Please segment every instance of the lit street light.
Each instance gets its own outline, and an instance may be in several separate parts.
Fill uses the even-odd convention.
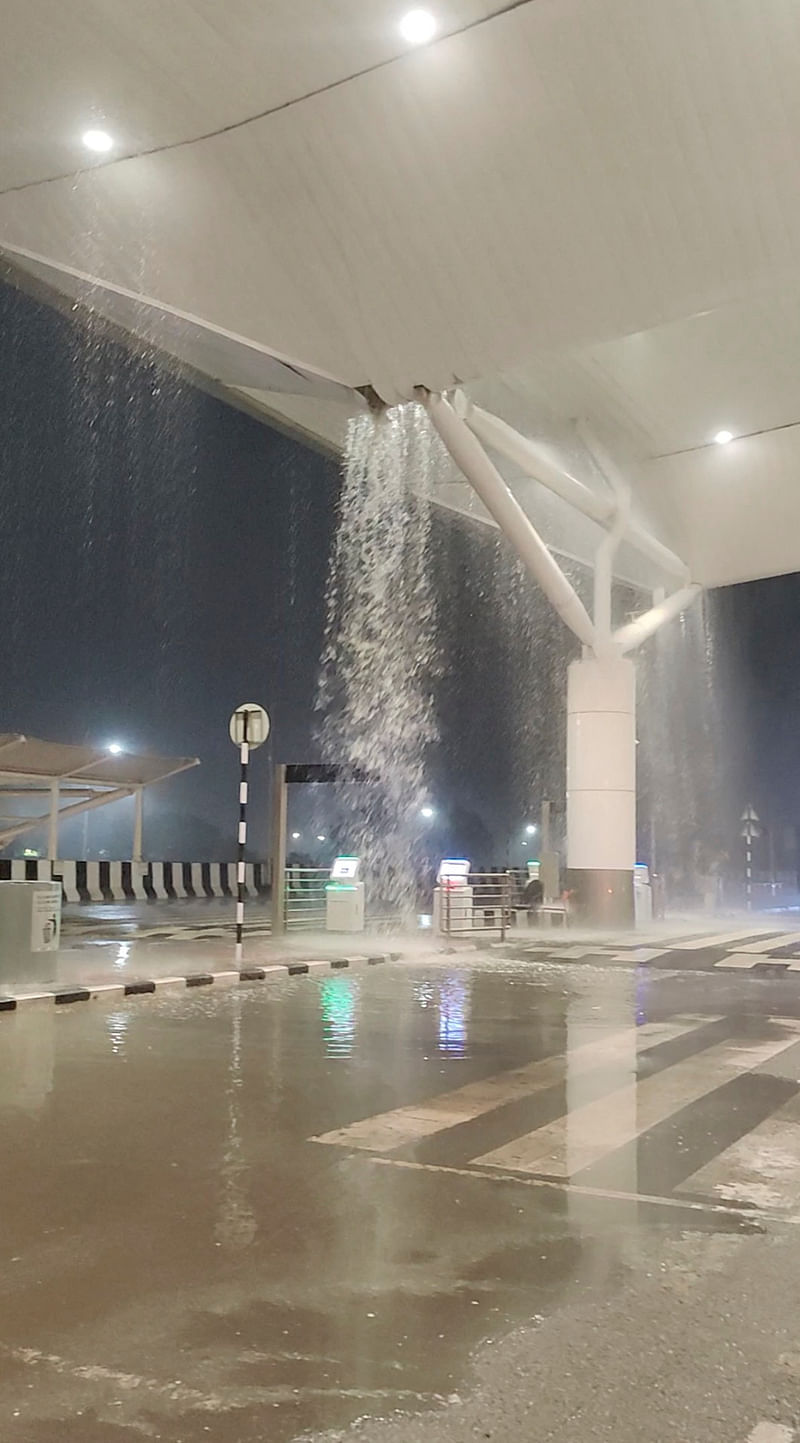
[[[535,824],[527,824],[525,829],[527,836],[533,836],[537,833],[538,829]]]
[[[301,834],[296,831],[292,833],[292,840],[297,841],[301,839]]]
[[[113,742],[108,745],[107,749],[109,753],[115,756],[121,755],[123,753],[124,749],[120,743],[116,742]]]
[[[324,835],[318,834],[317,836],[317,840],[319,843],[323,843],[326,841],[326,837]]]
[[[426,820],[430,820],[434,818],[435,812],[434,808],[428,805],[424,805],[420,811],[420,815]]]

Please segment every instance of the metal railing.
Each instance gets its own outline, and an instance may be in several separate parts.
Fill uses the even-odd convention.
[[[499,932],[501,940],[505,940],[509,925],[512,905],[512,880],[508,873],[471,873],[464,887],[444,887],[441,894],[441,930],[447,936],[461,936],[468,934]]]
[[[288,866],[285,873],[284,894],[285,917],[287,930],[324,930],[326,922],[326,886],[330,878],[330,868],[309,868]]]

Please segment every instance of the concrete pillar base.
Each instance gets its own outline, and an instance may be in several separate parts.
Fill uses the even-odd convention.
[[[635,922],[633,881],[633,874],[631,870],[571,869],[568,873],[568,888],[574,893],[575,919],[579,925],[617,929],[633,928]]]
[[[636,781],[635,674],[632,661],[616,657],[603,659],[589,658],[571,663],[568,675],[567,785],[567,867],[576,895],[578,918],[585,924],[616,928],[634,926],[633,874],[636,840]]]

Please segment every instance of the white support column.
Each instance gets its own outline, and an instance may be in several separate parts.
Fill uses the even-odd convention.
[[[633,923],[633,873],[636,857],[636,785],[635,664],[623,658],[591,659],[573,662],[568,669],[567,790],[568,866],[584,920],[624,927]]]
[[[52,863],[58,858],[59,830],[60,783],[57,779],[50,783],[50,804],[48,838],[48,847],[47,858]]]
[[[133,862],[141,862],[143,851],[143,786],[136,789],[134,796],[135,804],[133,850],[132,858]]]

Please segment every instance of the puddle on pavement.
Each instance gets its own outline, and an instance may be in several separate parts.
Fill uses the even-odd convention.
[[[632,974],[564,976],[544,982],[528,968],[493,964],[492,968],[435,966],[296,980],[276,986],[23,1013],[0,1018],[0,1150],[15,1162],[2,1191],[0,1406],[4,1439],[92,1443],[151,1436],[175,1443],[284,1443],[306,1430],[341,1428],[360,1416],[428,1408],[470,1386],[470,1352],[482,1341],[552,1311],[577,1291],[614,1289],[653,1245],[653,1229],[680,1233],[688,1215],[468,1172],[469,1146],[491,1142],[494,1112],[466,1119],[456,1110],[445,1138],[429,1131],[404,1137],[394,1165],[367,1151],[308,1140],[398,1108],[419,1109],[439,1097],[657,1018],[662,991]],[[555,1116],[586,1100],[588,1083],[567,1075],[546,1093]],[[695,1227],[735,1232],[738,1220],[697,1213]],[[513,1102],[500,1109],[507,1132],[520,1124]],[[627,1182],[635,1175],[635,1158],[626,1158]]]

